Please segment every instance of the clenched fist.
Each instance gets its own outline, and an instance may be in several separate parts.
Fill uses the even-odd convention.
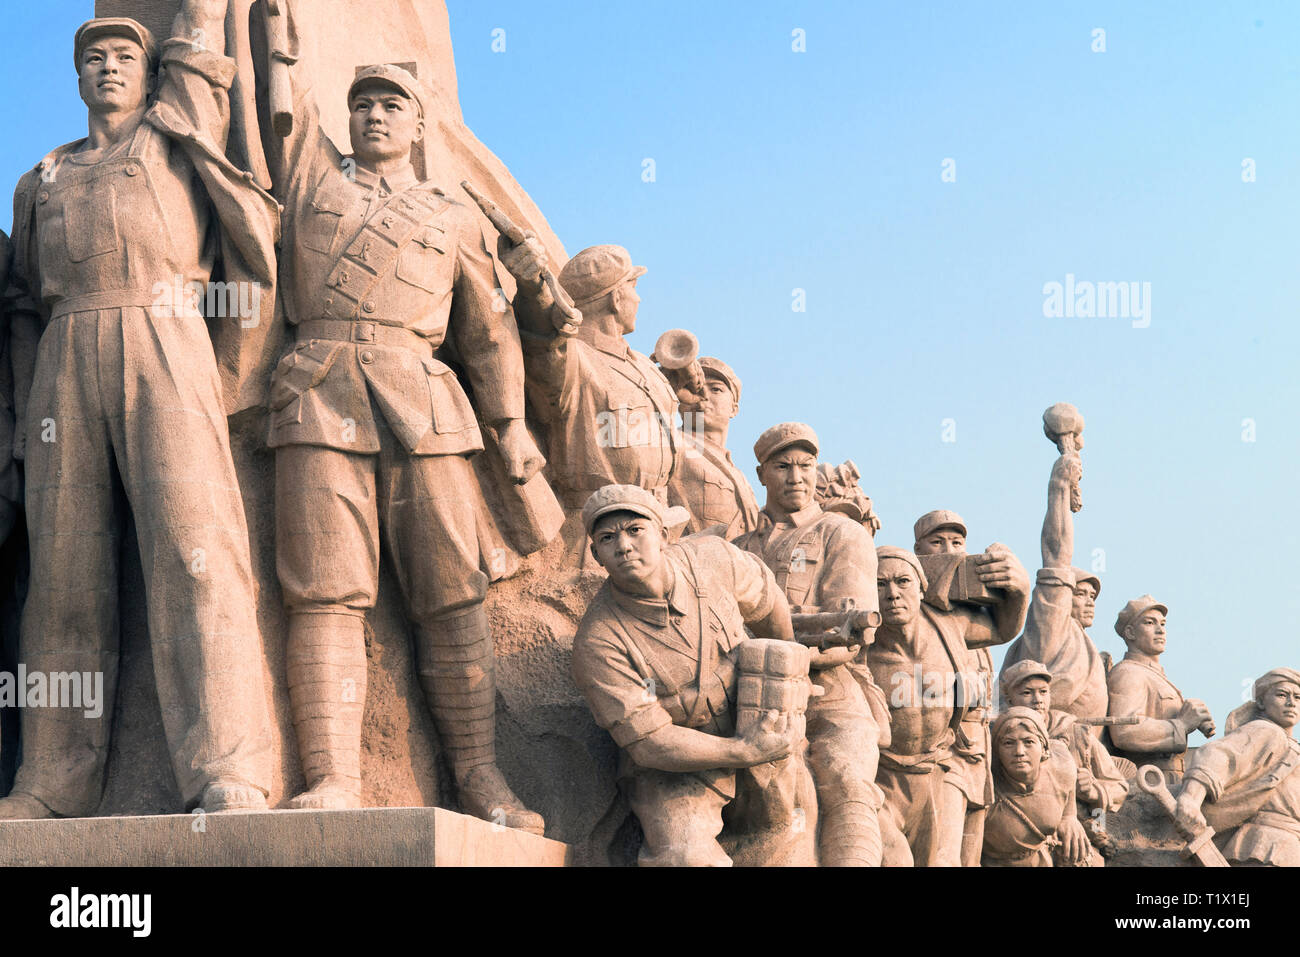
[[[530,231],[525,233],[525,241],[519,244],[512,244],[504,237],[500,237],[498,243],[498,256],[505,267],[518,282],[536,285],[541,282],[541,275],[549,261],[546,251],[540,240]]]

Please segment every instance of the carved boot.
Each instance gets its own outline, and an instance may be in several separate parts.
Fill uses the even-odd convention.
[[[288,685],[300,756],[308,790],[290,801],[291,809],[344,809],[361,807],[360,751],[366,686],[366,660],[363,617],[355,614],[294,612],[290,616],[287,659]]]
[[[209,784],[204,790],[199,805],[205,813],[217,813],[241,811],[264,811],[268,809],[265,793],[257,787],[236,781],[218,780]]]
[[[820,864],[825,867],[879,867],[882,860],[882,843],[877,813],[869,804],[853,801],[821,809]]]
[[[495,761],[495,699],[494,650],[486,613],[481,603],[416,627],[416,646],[419,681],[430,706],[441,741],[456,780],[460,806],[465,813],[508,827],[542,835],[545,826],[541,816],[527,809],[508,786]]]
[[[25,793],[16,791],[0,801],[0,821],[15,820],[30,820],[47,819],[57,817],[56,813],[38,799]]]

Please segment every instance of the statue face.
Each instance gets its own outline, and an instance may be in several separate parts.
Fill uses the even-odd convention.
[[[625,590],[638,591],[651,579],[664,560],[663,550],[667,537],[667,532],[651,519],[629,513],[612,513],[597,522],[592,533],[592,552],[597,561],[607,572],[615,585]]]
[[[1156,609],[1149,609],[1126,628],[1126,638],[1130,648],[1152,657],[1160,655],[1166,648],[1165,616]]]
[[[766,490],[769,502],[787,512],[796,512],[806,507],[814,501],[817,481],[817,458],[809,449],[796,445],[782,449],[767,459],[758,469],[759,480]]]
[[[683,422],[688,423],[688,427],[698,432],[709,427],[721,431],[738,412],[738,407],[730,387],[722,380],[706,373],[705,380],[705,389],[706,399],[702,404],[682,405]]]
[[[412,146],[424,138],[424,122],[420,117],[418,105],[396,88],[381,81],[363,84],[354,92],[350,101],[350,117],[349,128],[353,151],[359,162],[370,164],[410,157]]]
[[[1034,676],[1019,682],[1008,696],[1007,706],[1022,706],[1037,711],[1046,718],[1050,711],[1051,705],[1050,683],[1042,677]]]
[[[914,550],[916,555],[959,554],[966,554],[966,540],[964,535],[957,529],[950,526],[938,528],[916,543]]]
[[[1271,721],[1288,730],[1293,729],[1300,720],[1300,686],[1290,683],[1282,683],[1271,688],[1266,692],[1261,703],[1265,716]]]
[[[617,321],[622,334],[626,335],[635,331],[637,314],[640,301],[636,288],[639,277],[635,277],[625,281],[614,289],[613,302]]]
[[[90,111],[96,113],[132,112],[144,106],[154,84],[145,51],[136,41],[125,37],[104,36],[91,41],[83,50],[78,70],[80,95]]]
[[[878,565],[877,584],[881,615],[884,625],[906,625],[918,617],[922,593],[918,576],[915,570],[908,562],[897,558],[884,558]]]
[[[1083,582],[1076,586],[1073,593],[1072,616],[1081,627],[1086,629],[1092,625],[1095,617],[1095,601],[1097,594],[1097,590],[1092,582]]]
[[[1041,739],[1027,728],[1020,726],[1010,728],[1000,735],[996,744],[1000,764],[1005,774],[1014,781],[1023,784],[1031,784],[1035,782],[1042,762],[1043,750]]]

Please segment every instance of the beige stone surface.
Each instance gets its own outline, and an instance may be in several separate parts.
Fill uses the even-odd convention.
[[[568,674],[573,627],[603,574],[559,587],[552,579],[554,555],[544,553],[524,562],[520,575],[490,588],[487,605],[497,643],[498,762],[524,802],[544,814],[550,835],[577,844],[579,858],[601,862],[627,812],[619,809],[614,785],[615,748],[595,725]],[[523,191],[496,158],[461,125],[446,12],[442,0],[389,0],[364,4],[327,0],[311,3],[311,26],[321,38],[325,76],[317,90],[326,107],[323,121],[338,144],[347,145],[344,92],[358,65],[371,62],[416,61],[422,80],[438,95],[443,148],[456,169],[429,175],[452,186],[468,177],[518,222],[540,235],[557,270],[565,261],[563,249]],[[365,634],[368,674],[362,749],[363,802],[368,808],[455,804],[437,736],[416,679],[409,635],[388,561],[381,566],[379,600],[368,616]],[[264,412],[250,411],[231,419],[231,443],[249,527],[268,702],[273,713],[271,807],[281,806],[304,787],[285,687],[285,613],[276,577],[274,546],[274,458],[264,447],[268,426]],[[182,806],[163,742],[141,597],[144,591],[130,531],[122,575],[122,652],[120,701],[114,733],[101,814],[167,813]],[[134,16],[166,36],[177,0],[96,0],[96,14]],[[368,47],[356,45],[362,32],[382,39]]]
[[[438,808],[391,808],[385,809],[237,813],[96,818],[9,822],[0,827],[0,866],[119,867],[150,866],[420,866],[562,867],[570,862],[571,850],[564,844]]]

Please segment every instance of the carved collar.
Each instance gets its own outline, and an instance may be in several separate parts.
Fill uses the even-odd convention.
[[[665,628],[669,625],[670,614],[685,615],[690,605],[691,591],[672,559],[668,558],[668,565],[673,574],[673,582],[666,599],[656,599],[633,595],[624,592],[611,584],[611,590],[614,601],[622,609],[647,624],[659,628]]]
[[[412,167],[407,165],[393,172],[381,176],[357,164],[354,171],[354,180],[358,185],[368,189],[379,189],[391,195],[415,185],[419,182]]]
[[[1157,661],[1139,653],[1129,651],[1126,652],[1122,661],[1139,665],[1148,669],[1167,679],[1167,676],[1163,668]]]
[[[786,524],[799,528],[805,527],[816,521],[824,514],[818,502],[814,501],[799,511],[788,513],[776,506],[772,505],[765,506],[761,513],[774,525]]]
[[[622,336],[611,336],[593,328],[588,331],[584,330],[583,338],[594,348],[613,357],[620,359],[631,359],[631,350]]]

